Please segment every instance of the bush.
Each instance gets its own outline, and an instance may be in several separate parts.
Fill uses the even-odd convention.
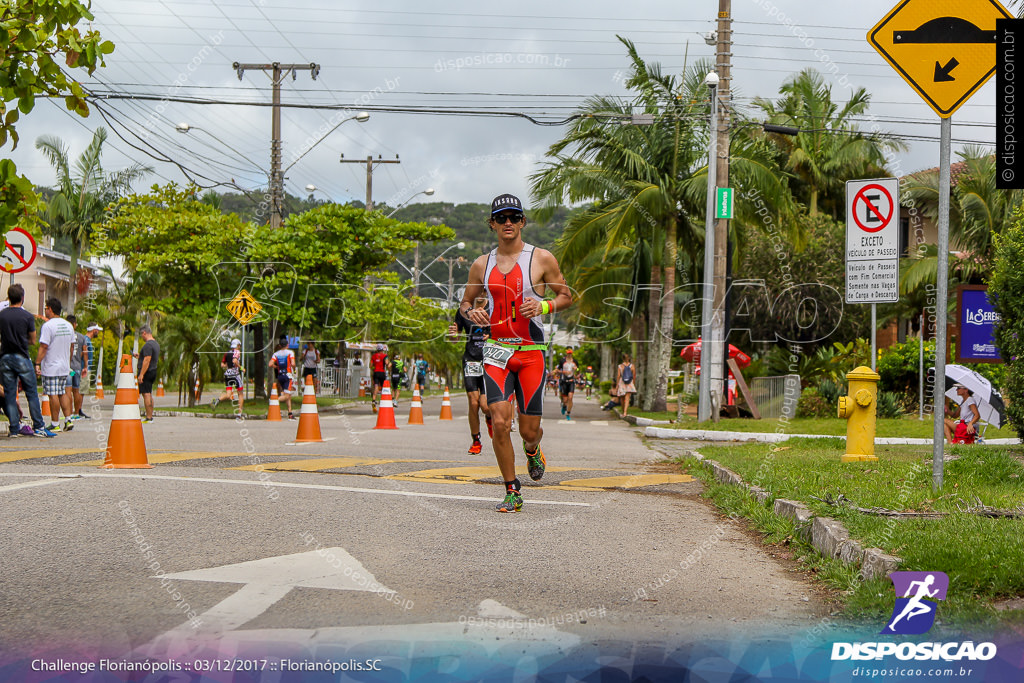
[[[818,389],[812,387],[803,390],[799,399],[797,409],[797,417],[820,418],[835,417],[837,408],[835,403],[830,403],[825,397],[821,396]]]
[[[904,412],[900,402],[900,394],[895,392],[879,391],[877,398],[877,409],[876,416],[879,418],[901,418]]]
[[[989,295],[995,309],[1001,317],[996,327],[995,341],[1006,364],[1006,374],[1002,389],[1003,396],[1008,398],[1007,416],[1020,437],[1024,440],[1024,401],[1017,398],[1024,396],[1024,360],[1019,360],[1024,353],[1024,269],[1020,268],[1024,260],[1024,211],[1020,207],[1015,211],[1013,223],[1001,233],[993,236],[996,247],[993,261],[995,265],[989,284]]]
[[[825,399],[829,403],[834,405],[838,403],[838,398],[843,394],[843,387],[836,382],[830,379],[824,379],[819,385],[818,389],[819,395]]]

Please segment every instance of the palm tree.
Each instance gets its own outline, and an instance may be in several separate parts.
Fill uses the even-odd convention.
[[[795,176],[794,194],[808,205],[810,214],[815,215],[823,206],[835,219],[840,219],[845,209],[844,190],[846,179],[884,176],[886,152],[906,150],[905,144],[880,133],[865,133],[859,130],[852,118],[867,113],[871,97],[864,88],[857,89],[843,106],[833,101],[831,87],[817,70],[809,68],[786,80],[780,89],[781,98],[776,102],[756,97],[753,104],[762,110],[769,123],[799,128],[799,132],[794,136],[772,133],[767,134],[779,149],[780,166]]]
[[[597,96],[586,101],[563,139],[550,147],[544,167],[531,176],[533,198],[547,211],[561,203],[593,202],[587,209],[572,215],[555,249],[576,290],[594,278],[594,268],[609,268],[624,276],[619,282],[634,323],[652,343],[649,353],[644,343],[635,355],[642,375],[641,409],[664,410],[675,308],[674,291],[679,263],[696,264],[704,242],[703,224],[706,210],[708,129],[705,116],[708,92],[702,80],[714,65],[702,60],[679,77],[662,74],[659,64],[646,64],[631,42],[620,37],[632,61],[631,75],[625,84],[637,93],[633,100]],[[773,168],[769,157],[763,155],[750,163],[743,159],[735,161],[738,175],[757,179],[770,196],[777,197],[784,193],[783,176]],[[652,126],[620,125],[638,111],[654,118]],[[590,309],[606,292],[580,304]],[[646,297],[647,287],[663,295]]]
[[[71,168],[67,146],[56,136],[43,136],[37,139],[36,148],[42,151],[57,173],[58,192],[50,198],[47,208],[48,232],[55,237],[68,237],[72,243],[69,276],[69,311],[73,311],[76,303],[78,262],[83,250],[87,249],[93,225],[101,221],[106,206],[124,193],[129,192],[132,183],[153,169],[136,163],[125,169],[108,175],[104,173],[101,163],[102,148],[107,136],[105,128],[100,127],[95,132],[89,145]]]

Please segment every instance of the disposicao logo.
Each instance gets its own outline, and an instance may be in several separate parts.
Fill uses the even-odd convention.
[[[933,627],[938,602],[946,599],[949,582],[948,576],[942,572],[892,572],[889,577],[893,582],[897,598],[890,621],[880,633],[885,634],[916,635],[925,633]]]
[[[920,635],[930,630],[934,624],[938,602],[946,599],[949,582],[948,576],[944,572],[894,572],[890,574],[896,593],[896,602],[891,616],[881,634],[886,635]],[[993,642],[939,642],[881,642],[833,643],[831,660],[880,660],[888,656],[894,656],[899,660],[938,661],[988,661],[997,655],[997,647]]]

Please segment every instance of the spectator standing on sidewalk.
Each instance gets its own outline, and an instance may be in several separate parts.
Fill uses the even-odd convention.
[[[637,391],[634,384],[636,371],[629,354],[624,354],[623,361],[617,368],[616,393],[620,398],[623,410],[623,416],[627,416],[630,403],[631,397]]]
[[[35,317],[23,308],[24,288],[19,283],[8,287],[8,306],[0,311],[0,382],[4,389],[5,396],[4,409],[9,421],[9,436],[29,436],[33,434],[45,437],[54,437],[54,433],[46,429],[42,416],[35,375],[29,349],[36,339]],[[25,392],[33,425],[21,425],[17,397],[19,381]]]
[[[62,305],[59,299],[51,297],[47,300],[44,312],[47,321],[41,326],[39,347],[37,355],[36,371],[42,378],[44,392],[49,396],[51,422],[50,430],[56,432],[62,429],[58,423],[61,410],[65,417],[63,431],[71,431],[74,425],[71,420],[72,412],[72,400],[66,389],[71,370],[70,363],[75,333],[73,328],[69,322],[60,317]]]
[[[70,361],[70,372],[66,391],[70,393],[72,404],[72,415],[70,419],[78,419],[82,417],[86,417],[82,411],[84,397],[81,391],[81,382],[88,372],[88,359],[87,344],[88,338],[83,334],[77,331],[77,317],[70,313],[66,318],[67,322],[71,325],[74,332]]]
[[[149,325],[144,325],[139,328],[139,333],[145,342],[139,353],[138,379],[139,391],[144,403],[146,416],[142,423],[152,423],[154,416],[154,401],[152,393],[153,385],[157,378],[157,368],[160,352],[159,344],[153,335]]]

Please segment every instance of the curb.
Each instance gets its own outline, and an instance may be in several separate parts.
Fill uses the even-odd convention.
[[[888,554],[878,548],[863,548],[860,543],[850,538],[848,531],[842,523],[832,518],[814,516],[809,508],[797,501],[775,498],[772,509],[776,515],[794,521],[797,525],[798,534],[810,543],[822,556],[839,560],[848,565],[860,564],[860,576],[862,580],[885,577],[899,567],[903,559]],[[716,481],[720,483],[741,486],[761,504],[765,504],[771,500],[771,494],[759,487],[745,483],[739,475],[717,462],[706,458],[696,451],[685,451],[683,456],[695,459],[711,470]]]
[[[651,438],[711,441],[725,441],[779,443],[792,438],[824,439],[832,438],[845,440],[846,436],[836,435],[786,434],[772,433],[740,432],[713,430],[698,430],[672,429],[649,426],[645,430],[644,435]],[[875,443],[881,445],[930,445],[934,443],[932,439],[891,437],[875,437]],[[1020,439],[1010,438],[1008,439],[991,439],[984,442],[988,445],[1017,445],[1021,443]],[[667,424],[664,422],[651,422],[651,424]]]
[[[654,425],[665,425],[672,424],[672,422],[668,420],[656,420],[649,418],[638,417],[630,415],[623,416],[617,410],[613,408],[612,411],[618,418],[636,426],[646,427],[650,427]]]

